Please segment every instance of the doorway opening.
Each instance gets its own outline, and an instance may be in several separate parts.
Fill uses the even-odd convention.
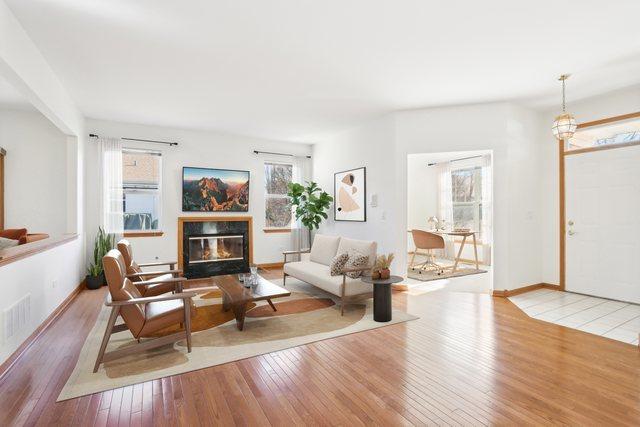
[[[439,289],[485,293],[492,293],[493,214],[492,152],[488,150],[473,151],[409,154],[407,158],[407,246],[408,256],[407,271],[409,292],[421,293]]]

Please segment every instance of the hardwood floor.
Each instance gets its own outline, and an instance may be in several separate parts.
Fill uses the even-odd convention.
[[[422,317],[418,320],[327,340],[248,359],[57,403],[56,398],[72,370],[84,339],[95,321],[105,289],[82,292],[56,322],[36,341],[0,381],[0,425],[280,425],[303,424],[332,425],[426,425],[533,425],[548,424],[591,425],[637,425],[640,421],[640,353],[637,347],[529,318],[506,299],[468,293],[433,292],[418,296],[394,293],[394,305]],[[272,278],[282,275],[280,270],[269,273]]]

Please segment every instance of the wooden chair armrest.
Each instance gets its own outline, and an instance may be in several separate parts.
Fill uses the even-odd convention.
[[[284,257],[284,264],[288,263],[287,262],[287,256],[290,255],[294,255],[298,254],[309,253],[310,251],[310,249],[302,249],[304,250],[290,251],[284,251],[282,252]]]
[[[187,281],[187,278],[181,277],[176,277],[178,278],[173,278],[161,280],[152,280],[154,279],[144,281],[134,282],[133,283],[137,286],[144,286],[153,284],[166,283],[179,283]]]
[[[221,289],[220,288],[216,286],[209,286],[205,287],[187,288],[186,287],[185,291],[197,293],[205,292],[209,292],[217,290]]]
[[[145,276],[158,276],[168,274],[182,274],[184,270],[178,269],[174,270],[158,271],[143,272],[139,273],[134,273],[126,275],[127,278],[135,278]]]
[[[304,250],[292,251],[282,251],[283,255],[291,255],[296,254],[309,253],[310,251],[310,249],[302,249]]]
[[[122,306],[138,304],[146,304],[154,302],[159,302],[164,301],[181,299],[185,300],[196,296],[196,292],[184,292],[180,293],[149,297],[135,298],[124,301],[112,301],[110,295],[107,295],[107,299],[105,302],[105,306]]]
[[[342,273],[343,275],[347,273],[354,272],[360,272],[369,271],[373,268],[369,266],[365,266],[367,267],[360,267],[344,268],[342,269]]]
[[[178,264],[177,261],[169,261],[167,262],[154,262],[148,263],[138,264],[139,267],[149,267],[153,266],[172,265],[176,265]]]

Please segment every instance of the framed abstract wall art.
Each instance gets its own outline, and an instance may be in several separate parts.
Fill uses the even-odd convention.
[[[362,167],[355,169],[334,173],[334,219],[337,221],[343,221],[366,222],[366,168]]]
[[[182,211],[187,212],[214,212],[218,211],[237,212],[247,212],[249,207],[249,191],[250,171],[187,167],[183,167],[182,188]]]

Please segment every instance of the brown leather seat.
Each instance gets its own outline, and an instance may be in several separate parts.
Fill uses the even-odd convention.
[[[180,272],[172,269],[164,274],[153,273],[151,272],[145,275],[140,274],[145,272],[142,270],[141,265],[137,264],[133,258],[133,253],[130,241],[123,239],[117,243],[117,247],[122,255],[127,275],[138,275],[129,279],[135,282],[143,281],[152,279],[161,282],[177,276]],[[156,284],[140,287],[139,288],[141,295],[146,297],[160,295],[165,293],[174,291],[175,283],[156,283]],[[175,265],[174,261],[165,263],[160,263],[142,264],[142,266]]]
[[[126,268],[122,254],[118,250],[112,249],[103,258],[103,266],[108,286],[109,294],[105,304],[112,309],[94,369],[95,373],[101,363],[137,352],[160,346],[186,338],[188,351],[191,352],[191,319],[195,314],[195,307],[191,299],[197,294],[193,292],[188,292],[149,297],[143,297],[138,288],[147,286],[154,283],[140,282],[135,283],[126,277]],[[176,324],[184,324],[184,330],[173,334],[160,337],[136,346],[126,346],[105,354],[106,347],[112,333],[129,330],[135,338],[148,337],[165,328]],[[177,282],[185,281],[185,278],[171,278],[166,280],[174,287]],[[114,325],[119,315],[124,321],[124,325]]]
[[[176,323],[181,323],[184,319],[184,305],[182,300],[178,299],[164,301],[152,302],[121,307],[121,315],[129,329],[136,338],[150,335],[159,330]],[[110,294],[113,301],[125,301],[135,298],[144,298],[137,287],[145,287],[149,285],[137,285],[125,276],[126,267],[122,254],[116,250],[112,250],[103,258],[103,265]],[[175,281],[170,281],[166,284],[170,286],[172,291],[175,287]],[[194,310],[190,310],[192,315],[195,315],[195,306],[189,301]]]

